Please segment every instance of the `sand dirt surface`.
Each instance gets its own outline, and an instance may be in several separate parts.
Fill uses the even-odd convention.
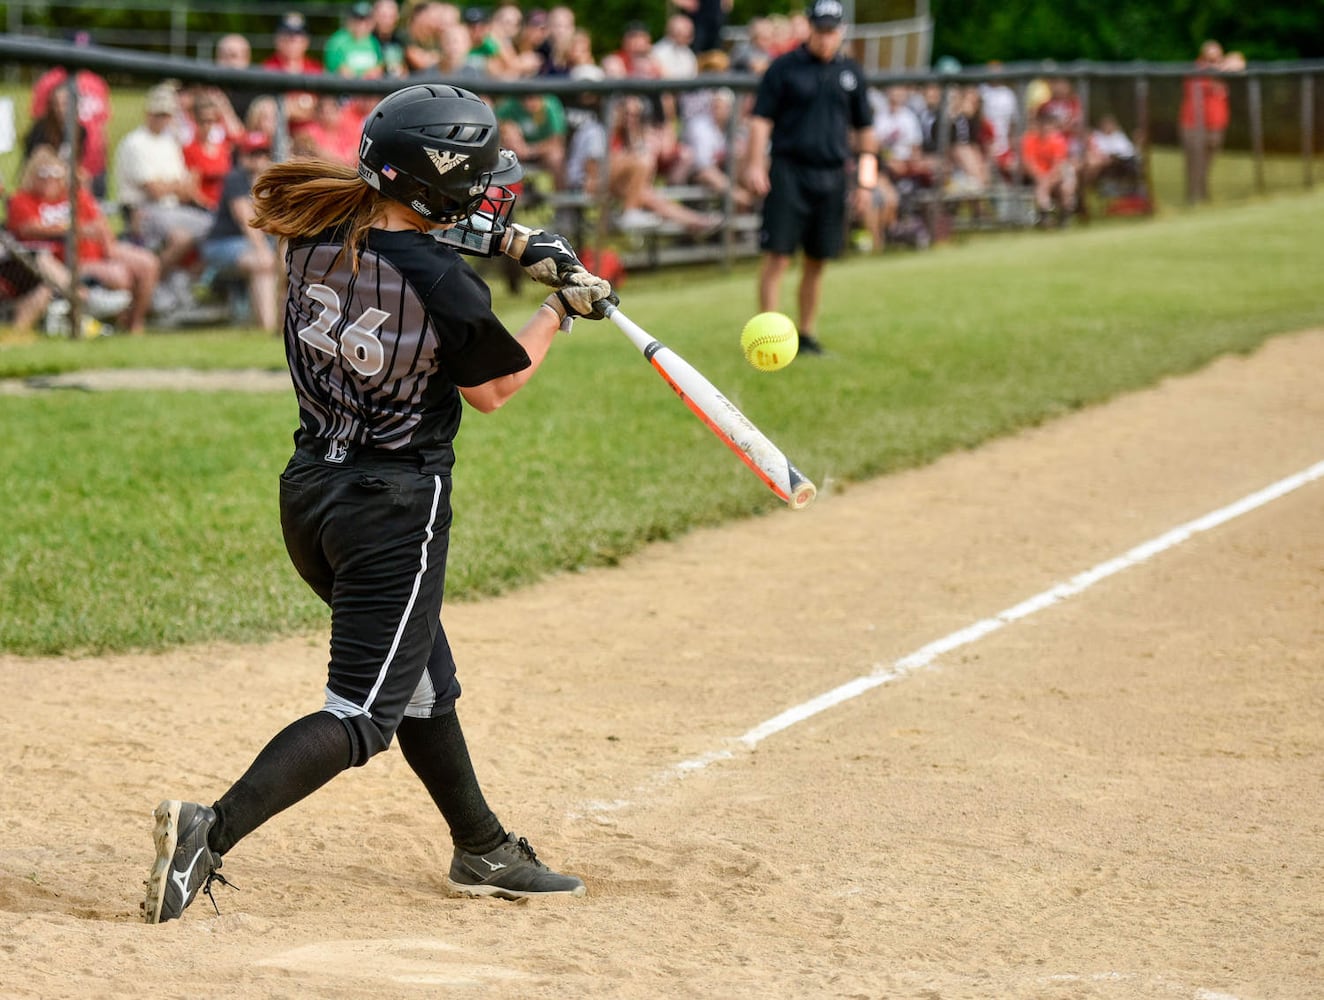
[[[922,468],[826,495],[804,513],[781,512],[656,545],[616,568],[560,577],[503,598],[446,609],[466,691],[460,711],[487,794],[508,827],[530,838],[548,862],[586,878],[588,897],[515,904],[448,897],[443,880],[450,850],[435,810],[394,749],[274,819],[227,855],[218,917],[203,897],[178,922],[151,928],[139,922],[138,903],[151,856],[151,809],[164,796],[212,801],[280,726],[321,704],[325,636],[78,661],[1,658],[0,997],[653,998],[1313,998],[1324,990],[1324,478],[1188,539],[909,670],[904,657],[1324,459],[1324,330],[1274,338],[1262,350]],[[756,727],[853,680],[897,676],[755,742]]]

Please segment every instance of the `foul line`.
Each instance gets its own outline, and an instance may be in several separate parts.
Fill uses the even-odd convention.
[[[1143,562],[1192,538],[1267,504],[1324,477],[1324,460],[1224,507],[1172,529],[1005,610],[937,640],[889,664],[878,664],[868,673],[768,719],[735,740],[749,750],[767,738],[875,688],[930,667],[939,656],[972,643],[1007,626],[1079,594],[1103,580]],[[734,757],[733,750],[716,750],[681,762],[657,775],[648,787],[654,787],[701,770],[714,763]],[[624,808],[630,804],[627,799],[613,802],[591,802],[584,807],[588,814],[600,814]]]

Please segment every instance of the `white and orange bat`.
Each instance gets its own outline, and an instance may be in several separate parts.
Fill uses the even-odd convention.
[[[721,440],[781,499],[792,509],[802,509],[811,503],[816,494],[816,486],[790,463],[784,454],[700,373],[681,357],[632,321],[614,305],[607,305],[605,314],[618,326],[697,417]]]

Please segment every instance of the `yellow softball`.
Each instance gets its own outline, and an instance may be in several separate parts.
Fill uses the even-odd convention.
[[[776,371],[789,365],[797,354],[799,342],[798,333],[794,322],[786,315],[776,312],[763,312],[752,317],[743,328],[740,339],[741,347],[745,358],[756,369],[766,372]]]

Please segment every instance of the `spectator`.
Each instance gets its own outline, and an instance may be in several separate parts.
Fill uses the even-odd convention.
[[[115,151],[115,170],[120,200],[127,210],[129,230],[160,258],[160,274],[170,285],[172,301],[162,305],[178,307],[188,304],[187,288],[191,283],[183,267],[211,225],[211,213],[203,207],[197,186],[184,161],[182,146],[170,126],[179,111],[178,97],[171,84],[161,84],[149,90],[144,103],[145,122],[123,137]]]
[[[275,30],[274,38],[275,50],[262,64],[263,68],[292,74],[315,75],[322,73],[322,65],[307,54],[310,42],[309,34],[304,16],[297,12],[291,12],[282,17]],[[292,91],[284,94],[284,111],[289,130],[292,134],[296,133],[312,120],[316,112],[316,96],[309,91]]]
[[[1122,129],[1115,115],[1105,114],[1100,119],[1097,127],[1090,135],[1087,145],[1082,179],[1085,186],[1092,186],[1105,179],[1118,179],[1134,185],[1139,182],[1140,172],[1135,146]]]
[[[643,22],[636,21],[626,24],[619,49],[603,58],[601,65],[607,78],[628,78],[652,80],[662,79],[662,69],[654,55],[649,29]],[[645,98],[648,107],[643,119],[650,134],[649,146],[652,152],[652,166],[666,173],[681,169],[684,152],[679,145],[674,94],[650,94]]]
[[[609,164],[608,191],[619,203],[618,226],[624,230],[653,229],[663,220],[679,224],[695,236],[709,235],[721,225],[721,216],[697,212],[663,194],[654,184],[658,174],[659,130],[648,120],[646,103],[637,95],[624,95],[615,100],[613,122],[609,135]]]
[[[882,102],[874,101],[874,116],[873,129],[876,139],[881,169],[895,185],[915,188],[931,184],[934,173],[934,163],[924,155],[924,133],[919,118],[911,105],[911,92],[909,86],[893,85],[887,88]]]
[[[697,58],[691,46],[694,36],[694,22],[685,14],[673,14],[667,19],[663,37],[651,46],[651,55],[661,78],[686,80],[695,78],[698,72]]]
[[[344,26],[335,31],[327,40],[323,54],[325,72],[349,78],[376,79],[384,75],[383,54],[380,42],[374,33],[374,10],[371,0],[356,0],[347,10]]]
[[[1227,84],[1221,79],[1207,75],[1196,75],[1184,79],[1180,116],[1180,129],[1185,162],[1187,204],[1194,204],[1209,200],[1208,179],[1214,156],[1222,147],[1230,115]],[[1203,43],[1195,65],[1201,71],[1236,72],[1245,68],[1245,58],[1239,53],[1226,54],[1218,41],[1209,40]]]
[[[272,161],[270,139],[264,133],[254,132],[239,142],[237,164],[226,176],[215,221],[201,246],[202,263],[214,274],[241,273],[246,279],[250,308],[257,326],[268,333],[276,331],[278,308],[277,285],[277,257],[270,237],[249,225],[255,214],[251,194],[253,178]]]
[[[647,25],[640,21],[633,21],[625,26],[619,49],[603,58],[601,64],[607,78],[659,79],[662,74],[653,53],[651,35]]]
[[[538,49],[540,60],[538,75],[556,77],[569,75],[571,67],[569,55],[576,30],[575,12],[568,6],[559,5],[551,8],[547,15],[547,36]],[[590,48],[590,62],[592,57]]]
[[[921,150],[935,165],[935,169],[941,165],[942,144],[940,130],[940,125],[943,115],[944,86],[936,82],[928,82],[923,85],[913,106],[921,126],[922,136]]]
[[[1083,159],[1085,138],[1084,131],[1083,106],[1070,80],[1065,77],[1057,76],[1049,79],[1049,98],[1040,106],[1040,110],[1045,109],[1057,120],[1059,128],[1066,139],[1071,160],[1078,168]]]
[[[231,69],[248,69],[251,64],[251,44],[245,35],[235,33],[222,36],[217,40],[214,58],[216,65]],[[221,89],[239,121],[245,120],[249,109],[256,95],[253,91],[227,87]]]
[[[104,78],[89,70],[81,69],[75,73],[75,86],[78,96],[77,109],[79,121],[86,130],[86,138],[82,145],[80,165],[94,194],[99,198],[106,197],[106,173],[108,154],[107,128],[111,115],[111,94],[109,85]],[[32,86],[30,115],[34,121],[46,115],[52,92],[62,88],[68,78],[67,69],[55,66],[39,76]],[[82,46],[90,44],[90,37],[86,31],[76,31],[73,36],[74,44]]]
[[[318,96],[316,117],[292,140],[292,150],[295,155],[315,157],[350,166],[357,166],[359,145],[365,116],[375,102],[371,99],[355,98],[344,100],[332,94],[323,94]]]
[[[1020,113],[1016,93],[1009,85],[996,81],[988,81],[979,86],[982,115],[987,131],[986,150],[992,168],[998,170],[1004,178],[1011,178],[1015,169],[1015,150],[1012,142],[1013,136],[1020,123]],[[999,70],[1002,64],[996,62],[990,62],[987,67],[991,70]]]
[[[734,150],[728,149],[728,130],[736,104],[735,93],[727,88],[706,88],[701,90],[687,91],[679,95],[681,122],[680,140],[687,152],[684,162],[688,165],[687,172],[674,178],[680,183],[698,183],[722,198],[730,192],[733,206],[740,211],[751,209],[754,198],[742,184],[732,184],[727,173],[728,159],[738,163],[743,161],[743,131],[737,132],[737,145]],[[720,50],[705,51],[698,59],[700,75],[722,73],[728,69],[728,56]]]
[[[1035,205],[1040,216],[1039,221],[1043,225],[1056,212],[1059,225],[1076,212],[1077,176],[1071,160],[1067,140],[1060,127],[1057,117],[1047,107],[1041,107],[1033,120],[1033,125],[1022,138],[1021,159],[1027,177],[1033,186]]]
[[[515,49],[520,62],[521,76],[541,76],[544,63],[544,56],[550,33],[549,13],[544,8],[532,8],[526,15],[521,28],[515,39]]]
[[[61,160],[67,163],[73,158],[67,139],[70,95],[67,87],[61,86],[53,91],[48,97],[44,114],[33,121],[24,138],[23,149],[25,162],[37,148],[44,147],[55,150]],[[77,126],[77,142],[80,149],[85,147],[87,139],[87,127],[80,121]],[[80,168],[80,176],[84,184],[90,185],[91,179],[84,168]]]
[[[672,5],[681,11],[691,23],[690,35],[692,49],[696,54],[723,49],[722,30],[733,5],[733,0],[671,0]]]
[[[573,33],[566,57],[568,76],[574,79],[603,80],[606,75],[605,70],[594,60],[591,33],[585,29],[577,29]]]
[[[974,87],[962,87],[952,91],[953,109],[949,121],[949,139],[948,154],[953,170],[950,184],[958,190],[970,193],[986,192],[989,182],[989,170],[983,146],[983,123],[980,114],[978,89]]]
[[[160,272],[158,262],[151,252],[115,237],[95,198],[87,188],[79,187],[77,201],[78,243],[78,269],[81,277],[91,279],[105,288],[130,292],[130,301],[118,321],[132,333],[142,333]],[[9,199],[7,227],[22,241],[32,247],[48,251],[60,264],[66,264],[66,237],[72,224],[67,167],[50,147],[40,147],[34,151],[25,168],[19,190]]]
[[[730,64],[732,70],[761,76],[774,57],[773,51],[775,44],[773,24],[769,17],[757,16],[750,19],[747,26],[747,36],[734,46],[730,54]]]
[[[760,311],[777,311],[782,279],[796,250],[803,248],[804,254],[798,297],[800,350],[806,354],[823,353],[814,332],[820,302],[822,277],[827,261],[839,256],[844,247],[847,210],[847,165],[854,151],[858,159],[855,210],[861,214],[869,204],[878,173],[872,117],[861,68],[842,52],[845,36],[841,0],[814,0],[809,15],[812,31],[807,43],[773,61],[760,81],[750,126],[747,184],[756,195],[765,196],[760,242],[763,258],[758,285]]]
[[[220,107],[212,97],[204,94],[195,100],[193,111],[193,139],[182,147],[182,152],[185,164],[192,176],[200,205],[213,212],[217,209],[224,181],[233,166],[233,146],[228,129],[222,121]]]
[[[410,75],[437,72],[441,61],[444,35],[448,29],[461,24],[460,11],[455,5],[434,0],[423,0],[410,11],[408,24],[405,57],[407,71]]]
[[[496,105],[495,111],[500,127],[502,146],[512,151],[525,167],[539,168],[549,174],[555,187],[563,186],[567,131],[567,120],[565,110],[560,100],[555,95],[543,93],[528,93],[505,98]]]
[[[440,57],[434,71],[447,80],[480,81],[487,78],[486,59],[473,51],[471,30],[463,24],[455,24],[445,28],[442,32]]]
[[[383,75],[389,78],[398,79],[405,77],[408,71],[405,59],[405,50],[408,43],[408,35],[400,26],[400,10],[397,0],[375,0],[372,6],[372,31],[381,49],[382,59]]]
[[[523,15],[517,3],[500,3],[488,17],[482,8],[472,7],[466,9],[464,17],[471,30],[473,54],[484,59],[486,74],[497,79],[515,79],[536,73],[540,61],[532,53],[523,56],[515,50],[515,41],[523,24]]]

